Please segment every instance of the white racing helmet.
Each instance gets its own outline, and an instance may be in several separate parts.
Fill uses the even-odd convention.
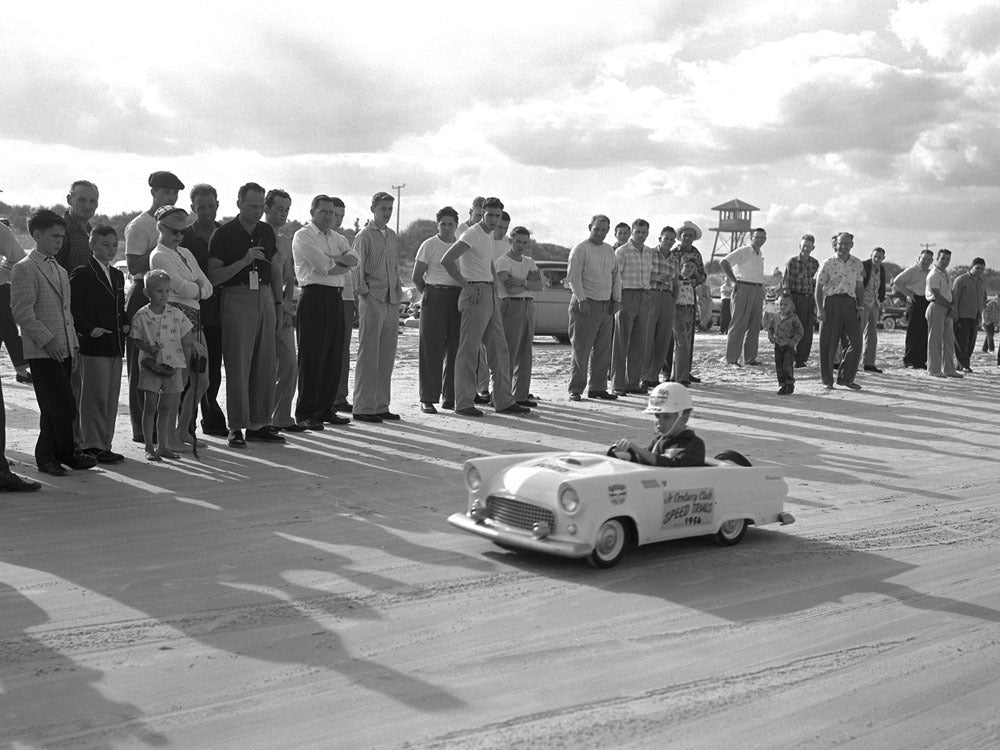
[[[653,414],[664,414],[679,413],[693,408],[693,403],[687,388],[679,383],[672,382],[658,384],[649,395],[648,405],[643,412]]]

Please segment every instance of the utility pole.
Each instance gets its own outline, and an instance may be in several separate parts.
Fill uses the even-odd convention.
[[[920,243],[920,245],[924,250],[930,252],[932,247],[936,247],[936,243]]]
[[[400,213],[401,201],[400,192],[402,188],[405,188],[405,183],[400,185],[393,185],[392,188],[397,192],[396,211],[396,232],[397,236],[399,235],[400,221]]]

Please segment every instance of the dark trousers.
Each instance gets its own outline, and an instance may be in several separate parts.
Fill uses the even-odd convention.
[[[961,368],[971,369],[971,357],[975,350],[977,334],[977,318],[959,318],[954,322],[955,346],[955,357],[958,364]]]
[[[720,305],[720,332],[724,334],[727,333],[731,320],[731,298],[722,298]]]
[[[6,347],[14,367],[19,368],[25,365],[22,343],[17,326],[13,318],[10,305],[10,283],[0,285],[0,339]]]
[[[228,430],[226,417],[217,400],[222,380],[222,330],[220,325],[203,327],[204,342],[207,349],[208,357],[207,375],[208,379],[208,387],[200,403],[202,418],[202,430],[211,431],[219,432]]]
[[[331,412],[340,382],[345,322],[341,288],[310,283],[303,288],[297,308],[296,323],[298,342],[298,397],[295,410],[296,421],[316,420],[321,422]]]
[[[792,298],[796,314],[802,324],[804,332],[795,349],[795,361],[800,364],[805,364],[809,359],[813,342],[815,315],[815,298],[809,294],[792,293]]]
[[[775,345],[774,350],[774,357],[777,380],[780,386],[793,390],[795,381],[794,372],[794,365],[798,356],[796,348],[789,345]]]
[[[844,346],[843,357],[838,370],[836,379],[838,383],[848,384],[854,382],[861,357],[861,331],[856,299],[847,295],[830,295],[824,299],[824,319],[821,324],[820,337],[820,355],[821,377],[824,384],[834,383],[833,365],[838,343]]]
[[[985,334],[982,352],[991,352],[995,350],[995,342],[994,340],[995,326],[990,323],[984,325]]]
[[[459,287],[444,287],[427,285],[425,289],[420,311],[419,330],[419,401],[427,403],[437,403],[442,394],[444,401],[454,402],[454,373],[461,323],[461,315],[458,308]],[[509,352],[512,358],[514,353]]]
[[[76,415],[76,406],[71,384],[72,359],[68,357],[61,361],[43,358],[29,360],[33,385],[40,414],[38,436],[35,449],[36,465],[54,462],[65,463],[71,460],[74,454],[73,425]]]
[[[128,396],[129,410],[133,439],[145,442],[143,435],[142,418],[145,398],[144,393],[138,386],[139,376],[138,354],[140,350],[130,335],[126,340],[126,364],[128,379]],[[130,323],[135,313],[149,302],[144,291],[144,280],[140,278],[135,278],[126,298],[126,317]]]
[[[928,302],[924,296],[914,296],[908,316],[907,328],[905,336],[904,365],[913,367],[926,368],[927,360],[927,351],[928,331],[926,317]]]

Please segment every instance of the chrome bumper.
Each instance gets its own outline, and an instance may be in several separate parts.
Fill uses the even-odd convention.
[[[593,549],[593,545],[585,542],[573,542],[556,540],[549,538],[537,538],[529,532],[511,529],[503,526],[495,526],[488,520],[481,523],[474,522],[466,513],[454,513],[446,519],[451,525],[503,545],[548,554],[571,558],[585,558]]]

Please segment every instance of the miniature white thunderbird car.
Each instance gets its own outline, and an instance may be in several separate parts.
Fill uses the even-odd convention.
[[[614,457],[585,453],[540,453],[477,458],[465,462],[464,473],[469,495],[467,512],[452,514],[447,520],[456,527],[484,537],[504,548],[530,550],[574,558],[587,558],[595,567],[606,568],[617,564],[632,544],[644,544],[699,535],[712,535],[720,545],[734,545],[741,540],[749,524],[794,523],[794,517],[782,510],[788,487],[780,473],[772,468],[745,467],[711,459],[701,467],[665,468],[627,462]]]

